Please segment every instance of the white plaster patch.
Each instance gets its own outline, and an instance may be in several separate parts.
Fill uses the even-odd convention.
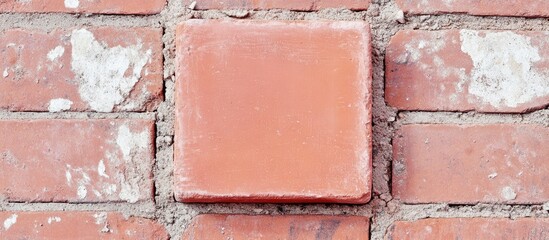
[[[495,107],[516,107],[520,104],[524,104],[538,97],[549,95],[549,73],[544,73],[535,68],[534,64],[542,59],[537,48],[531,45],[529,37],[517,34],[511,31],[499,32],[487,32],[484,36],[480,36],[478,31],[468,30],[460,30],[460,37],[462,42],[461,46],[461,50],[469,55],[473,62],[474,66],[471,72],[469,88],[469,93],[475,96],[483,102]]]
[[[98,169],[97,169],[99,176],[107,178],[109,178],[109,177],[106,173],[106,168],[104,164],[103,160],[100,160],[98,165]]]
[[[79,0],[64,0],[64,4],[66,8],[78,8],[79,6]]]
[[[54,61],[58,58],[64,55],[65,48],[61,46],[57,46],[57,47],[51,50],[47,55],[47,56],[50,61]]]
[[[504,199],[509,201],[510,200],[515,200],[517,196],[516,192],[510,187],[508,185],[501,190],[501,195]]]
[[[51,112],[60,112],[68,110],[70,110],[71,106],[72,106],[73,102],[67,99],[59,98],[55,99],[50,100],[48,107],[48,111]]]
[[[142,51],[142,44],[133,45],[126,47],[117,46],[112,48],[107,47],[106,44],[97,41],[92,33],[85,29],[74,30],[71,37],[72,50],[71,69],[79,78],[79,93],[82,99],[90,105],[91,109],[100,112],[111,112],[115,106],[123,102],[140,78],[142,70],[151,57],[151,50]]]
[[[17,214],[13,214],[3,222],[3,226],[5,230],[7,230],[17,222],[17,218],[18,216]]]
[[[49,217],[47,221],[49,225],[50,224],[54,222],[58,222],[57,223],[61,222],[61,218],[56,216],[54,217]]]

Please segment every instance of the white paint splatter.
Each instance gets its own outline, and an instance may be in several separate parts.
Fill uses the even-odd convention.
[[[17,222],[17,218],[18,216],[17,214],[13,214],[3,222],[3,226],[5,230],[7,230]]]
[[[99,198],[102,197],[101,191],[100,193],[98,190],[92,189],[93,192],[95,196]]]
[[[66,8],[78,8],[79,6],[79,0],[64,0],[64,4]]]
[[[47,55],[47,56],[50,61],[54,61],[58,58],[64,55],[65,48],[61,46],[57,46],[57,47],[51,50]]]
[[[106,44],[98,42],[92,33],[85,29],[74,30],[71,37],[72,51],[71,69],[79,78],[79,91],[81,98],[89,104],[92,110],[100,112],[111,112],[115,106],[123,102],[140,78],[142,70],[146,64],[150,59],[152,53],[150,49],[146,51],[142,51],[142,44],[133,45],[126,47],[117,46],[109,49]],[[132,71],[128,72],[131,67]]]
[[[92,216],[95,218],[95,222],[97,225],[101,225],[106,223],[107,215],[105,212],[99,212],[101,213],[97,213]]]
[[[454,2],[454,0],[443,0],[443,3],[448,7],[452,7],[452,5]]]
[[[139,186],[137,183],[129,181],[124,180],[122,181],[121,182],[121,189],[119,195],[120,199],[121,199],[130,203],[135,203],[139,200],[140,194]]]
[[[72,180],[72,175],[70,171],[71,166],[69,165],[67,165],[67,171],[66,169],[65,174],[66,180],[68,185],[71,186]]]
[[[83,170],[79,168],[74,170],[82,174],[82,178],[78,180],[77,194],[80,200],[86,198],[88,192],[87,187],[89,185],[90,185],[91,180],[88,174],[83,171]]]
[[[77,194],[80,199],[84,199],[87,195],[87,189],[85,185],[79,185],[77,189]]]
[[[61,218],[56,216],[57,217],[49,217],[47,221],[49,225],[50,224],[53,222],[61,222]]]
[[[107,184],[107,185],[103,187],[103,191],[105,194],[110,195],[114,194],[117,190],[117,185],[115,184]]]
[[[444,40],[441,36],[437,36],[429,41],[425,40],[414,40],[404,46],[406,50],[403,54],[399,55],[396,60],[398,63],[417,62],[421,63],[420,67],[424,69],[428,68],[429,66],[423,63],[419,62],[424,52],[430,55],[436,54],[444,48],[446,44]]]
[[[128,160],[130,157],[131,150],[146,149],[150,142],[150,137],[148,132],[144,131],[140,133],[132,133],[127,125],[123,125],[119,127],[116,142],[123,154],[125,160]]]
[[[51,112],[60,112],[68,110],[70,110],[71,106],[72,106],[73,102],[67,99],[59,98],[55,99],[50,100],[48,107],[48,111]]]
[[[151,143],[149,132],[145,131],[138,133],[132,133],[127,125],[123,125],[119,127],[116,142],[122,152],[124,160],[129,167],[134,166],[137,168],[138,163],[134,162],[135,157],[130,154],[136,153],[140,150],[147,149],[147,146]],[[133,170],[134,171],[130,178],[126,178],[124,174],[119,175],[118,177],[121,187],[119,194],[120,198],[130,203],[134,203],[138,201],[140,196],[140,177],[138,171]]]
[[[515,200],[517,196],[517,195],[513,189],[511,187],[507,186],[501,190],[501,195],[504,199],[509,201],[510,200]]]
[[[543,59],[539,55],[538,49],[530,44],[530,38],[510,31],[500,32],[488,32],[483,34],[486,36],[480,36],[478,31],[468,30],[460,30],[460,37],[462,42],[461,46],[461,50],[469,55],[473,62],[474,66],[471,72],[469,89],[469,93],[475,96],[482,101],[495,107],[516,107],[520,104],[526,103],[536,98],[549,95],[549,73],[545,73],[538,71],[533,64]]]
[[[100,160],[98,165],[98,169],[97,169],[99,176],[107,178],[109,178],[109,177],[106,173],[106,168],[104,164],[103,160]]]

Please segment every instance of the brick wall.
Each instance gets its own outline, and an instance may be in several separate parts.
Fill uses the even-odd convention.
[[[57,0],[0,0],[0,239],[428,239],[549,239],[549,146],[549,6],[546,0],[509,1],[331,0],[313,1],[153,0],[125,1]]]

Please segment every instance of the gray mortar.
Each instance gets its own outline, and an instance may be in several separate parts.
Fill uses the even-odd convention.
[[[371,239],[382,239],[392,223],[399,220],[415,220],[424,218],[475,217],[497,217],[513,219],[523,217],[549,217],[548,212],[540,205],[511,205],[489,204],[465,205],[432,204],[408,205],[392,199],[390,189],[392,153],[392,139],[395,130],[404,124],[425,123],[477,124],[506,123],[540,124],[549,127],[549,108],[526,114],[495,114],[440,112],[400,112],[386,105],[384,98],[384,64],[385,50],[391,37],[400,29],[438,30],[445,29],[542,30],[549,31],[549,18],[497,17],[482,17],[457,14],[406,16],[403,24],[398,23],[399,10],[393,0],[374,0],[367,11],[352,11],[344,9],[330,9],[313,12],[304,12],[281,10],[255,11],[219,11],[215,10],[199,11],[187,9],[184,3],[189,4],[190,0],[168,0],[167,6],[160,14],[151,16],[129,16],[78,14],[20,14],[0,13],[0,32],[13,28],[53,30],[59,28],[90,26],[141,27],[163,27],[165,100],[154,113],[20,113],[0,112],[0,119],[80,119],[123,118],[156,119],[156,163],[154,167],[155,187],[155,202],[127,203],[103,203],[99,204],[81,203],[8,203],[0,198],[0,211],[116,211],[128,216],[137,216],[154,219],[165,226],[173,239],[180,239],[184,230],[194,216],[205,213],[268,214],[275,215],[296,214],[357,215],[371,217]],[[173,165],[175,53],[175,29],[178,23],[191,18],[211,19],[228,18],[274,20],[353,20],[368,21],[372,29],[373,61],[373,174],[372,200],[366,205],[324,204],[186,204],[175,202],[172,189]]]

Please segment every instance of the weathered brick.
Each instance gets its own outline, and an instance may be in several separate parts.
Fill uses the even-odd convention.
[[[298,215],[278,216],[256,216],[234,215],[199,215],[193,221],[183,234],[183,240],[202,239],[216,240],[233,239],[291,239],[295,240],[308,239],[356,239],[369,240],[369,219],[365,217],[345,216],[326,216],[316,215],[302,216]]]
[[[99,1],[79,0],[49,0],[45,1],[31,0],[2,0],[0,3],[0,12],[28,12],[45,13],[54,12],[77,13],[93,13],[116,14],[155,14],[160,12],[164,7],[166,3],[166,0],[133,0],[130,2],[123,0],[103,0]]]
[[[153,110],[162,99],[162,33],[160,29],[142,28],[124,28],[102,27],[98,28],[61,29],[52,31],[13,29],[0,33],[0,44],[3,58],[0,58],[0,108],[11,111],[96,111],[100,112]]]
[[[294,0],[292,1],[284,0],[214,0],[196,0],[196,9],[286,9],[308,11],[312,11],[327,8],[346,8],[356,10],[362,10],[367,9],[370,3],[370,0]],[[185,0],[189,5],[192,1]]]
[[[453,111],[508,112],[522,112],[546,107],[549,103],[549,47],[548,32],[485,31],[467,30],[421,31],[406,30],[398,33],[392,39],[387,49],[386,60],[386,100],[390,105],[402,110]]]
[[[0,224],[0,238],[5,239],[41,239],[45,240],[64,239],[128,239],[151,240],[159,240],[168,239],[168,235],[165,229],[160,224],[148,219],[134,217],[126,218],[119,213],[109,212],[0,212],[0,223],[3,222],[3,228]]]
[[[503,240],[522,239],[549,239],[549,220],[542,218],[526,218],[513,220],[509,219],[487,218],[451,218],[447,219],[427,219],[409,222],[399,221],[394,224],[390,229],[385,239],[388,240],[413,240],[418,239],[427,240],[450,239],[499,239]]]
[[[495,125],[474,125],[470,126],[450,125],[405,125],[398,131],[393,143],[394,152],[393,173],[393,193],[396,198],[408,203],[433,203],[438,202],[470,204],[479,202],[529,204],[549,202],[549,187],[546,183],[549,175],[549,150],[546,146],[549,139],[549,128],[536,125],[521,125],[497,124]]]
[[[399,7],[408,13],[415,14],[432,14],[455,13],[464,13],[474,15],[516,16],[539,17],[544,17],[549,16],[549,1],[543,0],[461,0],[439,1],[411,0],[396,0]]]
[[[175,144],[175,192],[178,200],[192,202],[330,202],[365,203],[370,197],[371,173],[371,74],[369,29],[365,22],[287,22],[193,20],[179,26],[177,33],[176,137]]]
[[[12,202],[119,202],[123,201],[132,202],[151,200],[153,195],[152,166],[154,159],[154,122],[149,120],[106,120],[50,120],[0,120],[0,170],[0,198]]]

